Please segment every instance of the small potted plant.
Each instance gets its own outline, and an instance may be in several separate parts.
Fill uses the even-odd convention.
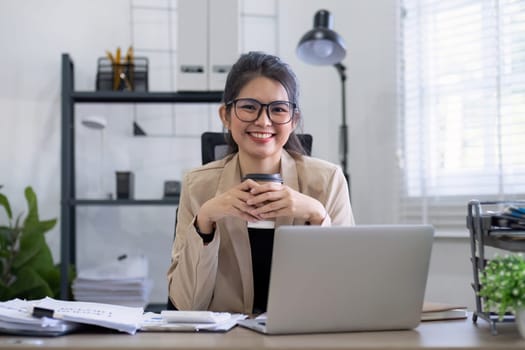
[[[37,198],[35,193],[31,187],[26,187],[25,194],[28,207],[28,211],[25,219],[21,213],[14,218],[8,198],[0,192],[0,207],[3,207],[7,217],[7,223],[2,222],[0,217],[0,301],[16,298],[29,299],[38,299],[46,296],[53,297],[59,297],[60,281],[60,272],[59,265],[54,263],[51,252],[43,235],[53,228],[57,221],[56,219],[40,220],[38,211]]]
[[[480,276],[481,288],[479,294],[484,300],[486,307],[490,310],[496,312],[501,321],[507,312],[511,312],[515,315],[519,330],[523,337],[525,337],[525,260],[522,254],[510,254],[503,256],[497,256],[488,262],[484,271]]]

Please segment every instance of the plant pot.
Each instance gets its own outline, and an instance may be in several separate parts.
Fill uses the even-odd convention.
[[[525,308],[520,308],[522,309],[516,310],[515,315],[515,321],[517,325],[519,331],[522,337],[525,338]]]

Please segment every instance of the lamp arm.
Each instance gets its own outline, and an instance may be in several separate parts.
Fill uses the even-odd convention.
[[[339,63],[334,64],[334,66],[339,74],[341,82],[342,94],[342,126],[346,126],[347,125],[346,118],[346,75],[345,70],[346,72],[346,66],[339,62]]]
[[[342,106],[342,122],[340,128],[340,160],[342,168],[343,173],[347,181],[349,192],[350,190],[350,176],[347,169],[348,142],[348,130],[346,114],[346,66],[339,62],[334,65],[340,77],[341,83],[341,88],[342,96],[341,94]]]
[[[334,64],[334,66],[338,72],[342,81],[346,81],[346,75],[345,70],[346,72],[346,66],[343,64],[339,62],[339,63]]]

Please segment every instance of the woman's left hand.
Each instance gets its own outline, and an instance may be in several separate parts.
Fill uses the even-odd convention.
[[[245,202],[257,208],[251,210],[250,214],[256,217],[260,217],[264,219],[268,219],[285,216],[289,216],[303,219],[313,225],[320,225],[324,219],[327,213],[322,203],[315,199],[292,189],[284,184],[270,183],[264,183],[252,188],[250,192],[254,197]]]

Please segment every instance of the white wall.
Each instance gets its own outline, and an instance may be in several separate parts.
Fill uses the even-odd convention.
[[[103,0],[87,1],[38,1],[27,0],[23,1],[0,1],[0,41],[4,49],[0,59],[2,82],[0,87],[0,183],[5,185],[4,191],[12,201],[16,213],[26,209],[22,191],[27,184],[33,186],[39,199],[41,218],[59,217],[60,207],[60,92],[61,72],[60,60],[62,52],[71,52],[76,59],[76,86],[80,89],[93,89],[97,57],[105,50],[130,41],[128,31],[114,28],[127,28],[129,20],[126,16],[113,16],[111,11],[100,11],[108,6]],[[58,226],[46,237],[54,250],[54,255],[58,258],[59,233]],[[129,6],[126,0],[110,2],[115,10]]]
[[[329,10],[334,15],[334,28],[346,41],[348,53],[343,62],[347,67],[347,121],[349,129],[349,154],[348,161],[351,180],[352,200],[356,217],[360,223],[389,223],[395,221],[395,212],[391,208],[397,192],[396,181],[396,91],[396,1],[389,0],[371,1],[344,1],[289,0],[280,2],[281,54],[294,67],[302,86],[302,109],[304,113],[305,129],[314,135],[314,155],[339,163],[339,127],[341,123],[341,90],[339,77],[334,67],[308,65],[297,58],[295,50],[299,38],[312,27],[314,13],[321,8]],[[290,24],[291,17],[297,20]]]
[[[34,187],[40,201],[40,213],[43,218],[59,217],[60,211],[60,54],[69,52],[75,61],[76,88],[82,90],[93,89],[97,58],[107,50],[130,44],[128,0],[103,1],[99,0],[22,0],[0,0],[0,40],[4,49],[0,59],[0,72],[3,82],[0,86],[0,184],[6,185],[2,191],[12,199],[15,212],[24,210],[23,188],[29,184]],[[314,156],[338,163],[338,131],[341,113],[340,82],[335,68],[310,66],[298,60],[294,52],[300,37],[312,27],[314,13],[322,7],[334,13],[335,29],[346,39],[348,54],[343,63],[347,66],[347,109],[350,145],[349,163],[352,185],[352,200],[357,222],[363,224],[396,222],[396,199],[398,192],[396,149],[397,128],[396,57],[398,11],[396,0],[352,1],[328,0],[279,0],[278,5],[278,52],[295,69],[301,84],[301,107],[304,117],[304,130],[314,135]],[[169,260],[169,248],[173,232],[174,208],[158,207],[92,207],[78,209],[78,247],[79,263],[85,264],[123,252],[147,252],[151,257],[151,269],[157,285],[152,301],[164,302],[166,293],[164,276]],[[77,116],[96,114],[112,115],[119,114],[120,118],[109,119],[105,137],[106,161],[119,163],[104,166],[107,191],[113,189],[113,171],[117,168],[133,167],[142,183],[138,188],[141,195],[151,198],[160,197],[162,179],[179,179],[185,169],[200,163],[198,141],[189,137],[173,141],[149,138],[145,140],[130,139],[129,106],[78,106]],[[475,294],[470,290],[471,274],[468,242],[465,238],[452,239],[436,238],[426,299],[461,303],[473,307]],[[98,135],[77,125],[79,187],[85,192],[98,177],[96,172]],[[57,227],[47,236],[58,260],[59,232]],[[195,134],[206,122],[215,127],[214,121],[202,120],[188,126]],[[131,157],[140,149],[151,156],[139,159]],[[181,125],[189,125],[182,117],[177,119]]]
[[[397,154],[397,66],[398,5],[396,0],[365,1],[361,0],[345,1],[286,0],[280,2],[281,25],[281,55],[294,66],[302,86],[301,106],[305,117],[305,129],[314,135],[314,155],[338,163],[338,128],[340,124],[340,82],[334,67],[310,66],[300,61],[295,54],[295,46],[297,41],[313,23],[313,13],[322,8],[329,10],[334,16],[334,29],[345,39],[347,46],[347,56],[343,62],[347,67],[347,114],[349,129],[350,152],[348,165],[351,178],[352,204],[358,224],[384,224],[397,222],[397,197],[399,193],[399,182]],[[437,237],[434,244],[426,295],[427,300],[458,303],[474,308],[474,293],[470,285],[472,278],[469,241],[465,238],[449,238]],[[294,23],[290,23],[290,18],[296,19]]]

